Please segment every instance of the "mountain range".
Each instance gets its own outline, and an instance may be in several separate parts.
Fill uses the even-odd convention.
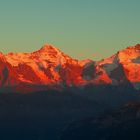
[[[78,60],[71,57],[65,54],[55,47],[51,46],[53,45],[45,44],[40,50],[30,53],[10,53],[6,54],[0,53],[0,91],[6,90],[20,92],[28,92],[44,90],[53,89],[58,90],[62,90],[67,87],[76,87],[81,88],[88,84],[97,85],[112,85],[116,86],[131,83],[135,89],[139,89],[140,85],[140,44],[133,46],[128,47],[120,51],[108,58],[98,61],[88,60],[90,59],[84,60]]]
[[[43,46],[40,50],[30,53],[10,53],[6,54],[0,53],[0,113],[1,111],[0,120],[0,139],[15,139],[28,140],[32,139],[36,140],[40,139],[42,140],[46,139],[51,140],[80,139],[88,139],[86,138],[99,140],[104,139],[106,140],[111,139],[127,139],[130,137],[122,137],[122,133],[126,135],[132,130],[139,131],[135,122],[139,124],[140,96],[139,92],[140,84],[140,44],[133,46],[127,48],[119,51],[110,57],[99,61],[88,60],[77,60],[65,54],[55,47],[47,44]],[[18,94],[20,93],[31,93],[29,94]],[[117,111],[116,110],[123,106],[125,106]],[[126,132],[125,128],[129,128]],[[131,121],[134,126],[131,126]],[[126,127],[123,129],[124,124]],[[136,133],[132,134],[133,137]],[[137,133],[136,136],[140,136]],[[125,105],[130,103],[130,105]]]

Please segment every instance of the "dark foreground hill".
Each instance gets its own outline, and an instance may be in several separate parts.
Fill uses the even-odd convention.
[[[85,140],[139,140],[140,138],[140,103],[133,103],[135,104],[130,104],[126,105],[120,109],[112,112],[111,113],[107,113],[97,118],[91,118],[79,121],[72,123],[69,127],[65,129],[61,137],[61,140],[73,140],[71,139],[78,140],[76,139]]]
[[[61,138],[66,139],[67,135],[71,139],[71,130],[66,129],[71,123],[80,120],[88,120],[88,118],[96,118],[105,112],[109,112],[111,110],[117,109],[125,104],[129,102],[140,102],[139,96],[139,92],[135,90],[130,86],[115,87],[113,86],[101,86],[97,87],[89,86],[84,89],[80,90],[75,88],[68,89],[62,92],[54,91],[37,92],[28,94],[12,93],[1,93],[0,96],[0,139],[5,140],[13,139],[16,140],[57,140]],[[79,130],[79,135],[83,136],[83,134],[87,135],[86,130],[84,134],[82,130],[81,132],[82,126]],[[92,127],[87,128],[91,129],[92,132]],[[75,136],[72,135],[73,140]],[[74,130],[75,133],[78,130]],[[88,121],[84,121],[83,123]]]

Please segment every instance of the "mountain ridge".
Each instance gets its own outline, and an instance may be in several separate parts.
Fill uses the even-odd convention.
[[[98,85],[102,85],[102,84],[106,85],[110,84],[115,86],[117,85],[124,84],[130,82],[136,89],[140,88],[140,44],[133,46],[128,47],[120,51],[108,58],[98,61],[94,61],[89,59],[83,60],[78,60],[71,57],[65,54],[55,47],[51,45],[47,44],[40,49],[31,53],[10,53],[6,54],[0,53],[0,67],[1,65],[0,75],[1,79],[0,88],[7,87],[15,87],[15,86],[19,89],[20,86],[29,85],[27,86],[39,85],[41,86],[60,87],[60,89],[66,86],[69,87],[74,87],[72,86],[79,87],[84,86],[89,84]]]

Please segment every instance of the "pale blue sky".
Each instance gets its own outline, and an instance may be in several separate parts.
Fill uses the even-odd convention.
[[[134,45],[140,42],[140,1],[138,0],[0,0],[0,51],[5,53],[13,51],[14,52],[30,52],[38,49],[47,42],[56,46],[64,52],[75,58],[82,59],[88,58],[93,59],[99,59],[107,57],[119,50],[124,48],[130,45]]]

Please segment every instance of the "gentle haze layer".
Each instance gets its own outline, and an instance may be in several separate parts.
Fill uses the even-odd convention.
[[[139,9],[140,1],[138,0],[23,0],[1,0],[0,3],[0,51],[5,53],[10,52],[30,52],[38,49],[47,42],[54,45],[60,49],[64,52],[70,55],[75,58],[82,59],[88,58],[93,59],[99,59],[107,57],[119,50],[128,46],[140,43],[140,17],[139,19],[140,7]]]

